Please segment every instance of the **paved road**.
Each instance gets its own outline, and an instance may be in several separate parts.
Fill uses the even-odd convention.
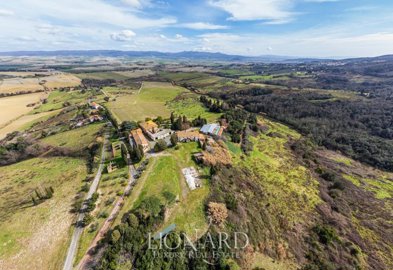
[[[76,255],[79,242],[82,233],[84,228],[76,225],[74,232],[72,236],[71,242],[68,250],[66,259],[64,265],[63,270],[73,270],[73,263]],[[104,166],[105,158],[105,149],[107,144],[108,138],[108,134],[105,135],[104,143],[102,148],[101,157],[101,161],[96,175],[92,183],[85,199],[86,200],[90,199],[96,191],[99,184]],[[77,218],[76,224],[78,224],[82,221],[85,216],[84,210],[86,209],[86,204],[83,204],[80,212]]]
[[[97,245],[98,242],[103,238],[110,228],[112,223],[115,219],[120,211],[123,205],[123,204],[126,194],[130,192],[136,179],[135,178],[136,173],[135,169],[133,165],[129,165],[129,180],[127,185],[124,191],[124,194],[119,198],[111,212],[111,213],[104,223],[91,244],[88,249],[87,252],[81,260],[77,268],[78,269],[87,269],[87,266],[92,259],[92,256],[91,256],[89,251],[93,250]]]

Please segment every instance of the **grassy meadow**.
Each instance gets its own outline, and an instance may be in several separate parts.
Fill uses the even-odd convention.
[[[165,222],[162,227],[163,228],[175,222],[178,230],[183,230],[193,235],[194,229],[198,229],[202,231],[206,230],[208,225],[205,217],[204,202],[208,195],[210,190],[208,179],[204,176],[208,175],[207,169],[201,169],[196,165],[192,158],[192,154],[200,150],[196,142],[179,144],[178,149],[168,149],[165,155],[151,158],[146,170],[138,181],[131,194],[127,199],[124,206],[115,223],[118,224],[120,219],[123,214],[133,208],[137,207],[144,198],[151,196],[157,196],[163,204],[168,204],[163,194],[166,190],[179,197],[179,202],[168,205]],[[202,176],[202,187],[192,191],[188,187],[180,169],[191,166],[200,169],[200,175]]]
[[[69,232],[74,216],[70,211],[73,199],[83,180],[86,176],[86,166],[83,160],[72,158],[35,158],[0,168],[0,194],[0,208],[1,212],[0,225],[0,264],[2,269],[61,269],[69,238]],[[54,192],[53,197],[33,207],[31,198],[35,189],[48,187],[53,186]]]
[[[179,94],[185,91],[185,89],[181,87],[173,86],[169,83],[149,82],[144,82],[140,92],[130,95],[119,96],[115,101],[111,101],[107,104],[108,110],[109,108],[119,122],[128,121],[139,121],[143,120],[147,117],[154,118],[158,116],[166,117],[170,117],[170,110],[166,107],[166,103],[174,99]]]
[[[169,110],[174,112],[177,115],[185,115],[189,119],[194,119],[200,116],[207,119],[208,122],[212,122],[218,119],[221,114],[215,113],[211,113],[199,100],[198,96],[194,94],[190,93],[186,93],[185,95],[181,96],[170,102],[169,102],[167,106]]]
[[[49,136],[41,140],[43,143],[59,147],[64,147],[69,148],[75,150],[81,149],[88,146],[92,142],[94,141],[97,136],[97,133],[103,128],[103,123],[95,123],[97,124],[92,124],[82,127],[78,128],[68,131]]]
[[[63,108],[64,106],[63,107],[64,102],[67,102],[73,105],[85,102],[90,95],[91,97],[91,92],[86,91],[86,93],[81,93],[81,91],[68,91],[70,92],[56,90],[51,92],[47,99],[47,103],[43,104],[42,104],[37,108],[36,108],[30,113],[35,113],[51,111]]]
[[[271,213],[281,213],[287,217],[289,224],[294,224],[302,221],[303,214],[312,211],[316,205],[320,203],[318,185],[318,181],[314,179],[310,171],[303,166],[298,164],[296,158],[286,146],[289,138],[300,139],[300,134],[286,126],[263,119],[259,120],[269,127],[269,132],[281,134],[279,137],[271,135],[261,134],[257,137],[249,137],[254,146],[253,150],[249,155],[242,158],[235,156],[235,166],[248,169],[251,173],[253,178],[262,186],[264,190],[268,190],[271,195],[267,197],[268,203],[271,206],[268,208]]]

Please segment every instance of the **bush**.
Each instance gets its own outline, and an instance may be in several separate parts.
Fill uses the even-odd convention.
[[[334,229],[331,227],[323,225],[318,225],[313,228],[313,230],[318,236],[320,242],[326,245],[328,245],[332,242],[338,240],[338,237]]]
[[[154,151],[156,152],[160,152],[166,149],[167,149],[167,144],[165,140],[161,139],[159,140],[158,140],[154,147]]]
[[[172,193],[168,191],[164,191],[163,194],[164,198],[167,200],[168,204],[173,204],[171,203],[175,202],[176,198],[176,197],[177,196]]]
[[[99,213],[98,218],[107,218],[109,216],[107,212],[105,211],[103,211]]]

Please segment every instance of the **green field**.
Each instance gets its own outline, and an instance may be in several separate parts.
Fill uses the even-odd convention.
[[[160,72],[159,75],[160,76],[166,79],[169,79],[175,81],[189,80],[197,78],[205,78],[209,76],[206,74],[201,73],[197,72]]]
[[[81,79],[91,79],[102,80],[106,79],[123,80],[128,79],[129,77],[119,73],[113,72],[86,72],[88,73],[83,73],[73,74],[76,76]]]
[[[141,121],[148,117],[153,118],[160,116],[165,118],[170,116],[170,110],[166,107],[166,103],[174,99],[179,94],[187,90],[183,89],[185,88],[174,86],[168,83],[148,82],[144,82],[141,91],[133,95],[126,95],[116,98],[116,101],[110,101],[107,105],[108,108],[119,122],[128,121]]]
[[[220,114],[216,113],[211,113],[199,100],[197,95],[191,93],[183,98],[177,99],[173,101],[169,102],[167,107],[177,115],[185,115],[189,119],[194,119],[200,116],[207,119],[208,122],[216,121],[219,118]]]
[[[41,105],[37,108],[33,110],[30,114],[34,114],[34,113],[51,111],[64,108],[63,104],[64,102],[68,102],[72,105],[78,104],[87,100],[87,99],[92,93],[87,91],[87,92],[83,94],[79,91],[72,91],[68,92],[55,90],[51,92],[47,99],[47,103]]]
[[[126,201],[124,206],[115,224],[118,224],[122,215],[129,210],[136,207],[144,198],[151,196],[157,196],[165,205],[167,202],[163,195],[163,191],[168,191],[179,197],[180,202],[168,206],[167,218],[163,228],[174,222],[179,230],[184,230],[192,235],[195,229],[203,231],[207,229],[207,225],[204,208],[204,202],[208,195],[210,190],[210,186],[207,177],[203,177],[202,182],[202,187],[192,191],[190,191],[181,173],[181,169],[190,166],[198,167],[192,159],[192,154],[200,151],[197,142],[180,144],[178,149],[171,148],[166,151],[164,156],[151,158],[147,169],[138,181],[132,192],[130,197]],[[201,169],[201,176],[208,176],[208,169]]]
[[[92,142],[94,141],[97,136],[97,133],[103,128],[103,123],[95,123],[97,124],[92,124],[79,128],[74,129],[69,131],[59,133],[42,139],[42,142],[53,146],[62,147],[66,147],[75,150],[81,149],[88,146]]]
[[[86,166],[83,160],[72,158],[59,158],[36,158],[0,168],[0,194],[0,208],[1,212],[0,227],[0,261],[4,260],[1,269],[59,269],[62,265],[68,242],[70,228],[74,215],[70,213],[71,205],[75,195],[86,175]],[[33,207],[31,199],[34,189],[48,187],[53,186],[54,192],[53,197]]]

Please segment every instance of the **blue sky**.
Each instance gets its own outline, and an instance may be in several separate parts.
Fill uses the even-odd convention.
[[[393,53],[393,1],[388,0],[229,0],[106,0],[14,0],[0,2],[0,51],[29,50],[96,49],[137,50],[153,50],[171,52],[187,50],[217,52],[246,55],[281,55],[305,57],[336,57],[373,56]]]

